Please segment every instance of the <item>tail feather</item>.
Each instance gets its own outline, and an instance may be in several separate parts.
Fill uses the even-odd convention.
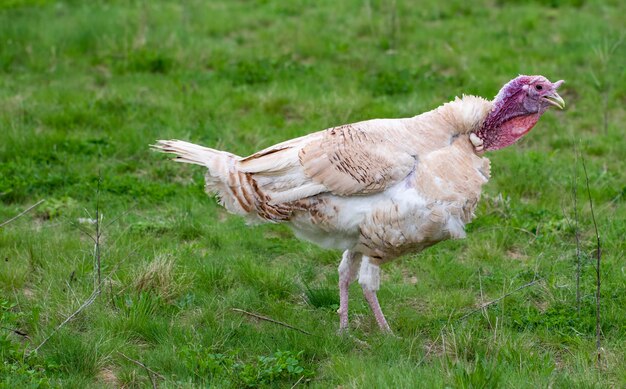
[[[158,140],[156,144],[151,146],[154,150],[166,153],[171,153],[175,155],[174,161],[179,162],[200,165],[205,167],[209,170],[205,176],[205,189],[208,194],[217,194],[221,204],[232,212],[241,214],[245,214],[247,210],[238,201],[234,201],[237,197],[230,182],[234,172],[234,162],[241,158],[233,154],[201,146],[193,143],[177,140]]]
[[[229,157],[239,159],[239,157],[233,154],[226,152],[205,147],[188,142],[177,140],[158,140],[156,144],[150,146],[154,149],[166,153],[172,153],[176,155],[174,161],[200,165],[208,167],[210,170],[212,164],[216,158],[227,158]]]
[[[223,151],[217,150],[178,140],[159,140],[152,148],[158,151],[176,154],[174,161],[204,166],[209,169],[205,177],[205,189],[207,193],[217,194],[221,204],[230,212],[251,217],[253,219],[259,218],[274,221],[283,220],[288,217],[290,211],[283,206],[270,203],[270,198],[262,192],[252,174],[244,172],[238,169],[237,162],[241,160],[239,156]]]

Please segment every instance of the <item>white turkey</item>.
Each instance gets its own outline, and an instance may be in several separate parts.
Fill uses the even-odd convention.
[[[331,128],[281,143],[246,157],[177,140],[159,140],[153,148],[176,155],[175,161],[203,165],[206,169],[206,191],[217,196],[228,211],[245,217],[253,222],[286,222],[297,236],[325,247],[344,250],[339,269],[340,307],[338,311],[341,331],[348,329],[348,290],[350,283],[357,279],[381,329],[391,331],[381,310],[376,294],[380,284],[380,265],[407,253],[416,253],[445,239],[465,237],[464,226],[472,220],[482,187],[490,178],[490,161],[481,154],[511,145],[531,130],[545,111],[552,106],[564,108],[564,100],[556,93],[563,80],[552,83],[544,77],[520,75],[506,84],[492,101],[472,96],[464,96],[423,114],[404,119],[375,119]]]

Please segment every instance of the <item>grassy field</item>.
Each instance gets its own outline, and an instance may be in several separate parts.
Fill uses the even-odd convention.
[[[86,1],[2,0],[0,6],[0,222],[9,219],[40,199],[47,200],[33,211],[0,229],[0,387],[151,387],[248,387],[423,387],[491,388],[496,387],[626,387],[626,162],[624,131],[626,95],[625,1],[451,1],[285,1]],[[407,117],[429,110],[463,93],[492,97],[506,81],[521,73],[567,80],[562,90],[567,110],[547,112],[530,135],[517,146],[490,154],[493,174],[466,240],[444,242],[419,255],[408,256],[384,267],[380,299],[396,337],[381,335],[356,283],[351,291],[352,337],[337,337],[337,267],[340,255],[300,241],[283,225],[246,226],[242,219],[229,215],[203,193],[203,168],[175,164],[147,149],[155,139],[184,139],[245,155],[276,142],[340,124],[380,117]],[[601,361],[597,363],[595,337],[595,239],[581,157],[585,159],[591,196],[602,240]],[[94,291],[94,226],[87,221],[97,210],[102,218],[101,259],[103,290],[94,302],[55,332],[55,328],[82,305]],[[464,314],[535,279],[541,280],[468,317]],[[576,302],[576,230],[581,244],[580,310]],[[254,312],[305,330],[307,334],[232,310]],[[573,189],[577,192],[578,225],[576,229]]]

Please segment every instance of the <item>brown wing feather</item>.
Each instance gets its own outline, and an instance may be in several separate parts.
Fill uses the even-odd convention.
[[[396,146],[393,132],[389,133],[382,131],[368,131],[362,123],[351,125],[346,125],[329,129],[325,131],[321,139],[309,143],[299,151],[300,162],[306,175],[313,181],[323,185],[331,192],[338,195],[366,194],[378,192],[403,179],[413,170],[415,163],[415,158],[407,152]]]

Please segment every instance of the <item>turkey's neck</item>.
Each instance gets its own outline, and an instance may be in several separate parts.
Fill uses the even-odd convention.
[[[483,140],[483,146],[484,150],[495,150],[503,148],[513,144],[530,131],[538,121],[541,115],[539,112],[531,113],[524,109],[522,104],[518,103],[515,98],[511,98],[506,101],[496,99],[493,108],[487,116],[476,135]]]

